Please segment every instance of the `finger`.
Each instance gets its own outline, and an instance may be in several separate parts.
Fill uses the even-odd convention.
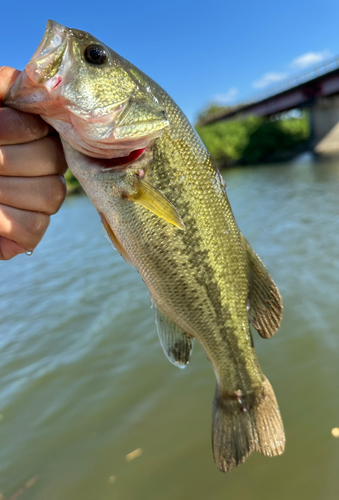
[[[16,144],[30,142],[46,136],[52,131],[52,128],[38,116],[19,112],[15,110],[7,108],[0,108],[0,145],[9,144]],[[21,72],[9,67],[0,67],[0,100],[4,97],[17,78]]]
[[[61,206],[66,196],[66,187],[65,182],[62,176],[54,175],[40,177],[0,177],[0,204],[8,205],[15,208],[32,211],[42,212],[51,215],[55,214]]]
[[[61,175],[67,170],[67,166],[59,136],[49,136],[32,143],[27,144],[4,146],[0,147],[0,175],[17,177],[23,176],[28,177],[50,175],[56,174]]]
[[[20,254],[27,252],[27,250],[20,246],[15,242],[9,239],[2,236],[0,236],[0,260],[8,260]]]
[[[13,241],[26,250],[33,250],[38,244],[42,238],[49,224],[50,218],[48,215],[42,213],[17,209],[6,205],[0,205],[0,235]]]
[[[37,140],[50,134],[54,130],[50,126],[37,115],[35,115],[24,113],[8,108],[0,108],[0,146],[5,145],[26,143]]]
[[[20,71],[13,68],[4,66],[0,66],[0,100],[5,96],[8,91],[20,74],[21,73]]]

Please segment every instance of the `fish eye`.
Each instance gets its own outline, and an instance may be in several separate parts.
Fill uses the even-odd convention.
[[[104,64],[107,60],[107,55],[106,51],[102,46],[98,45],[90,45],[85,49],[84,56],[87,62],[92,63],[90,64],[100,65]]]

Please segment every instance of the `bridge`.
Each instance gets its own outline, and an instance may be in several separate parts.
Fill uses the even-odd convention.
[[[311,134],[310,143],[315,153],[323,154],[339,153],[339,55],[315,67],[310,71],[297,74],[278,85],[270,88],[268,92],[257,94],[255,98],[241,103],[228,110],[202,120],[198,124],[202,125],[221,120],[237,119],[252,115],[267,117],[298,108],[300,109],[309,108]]]

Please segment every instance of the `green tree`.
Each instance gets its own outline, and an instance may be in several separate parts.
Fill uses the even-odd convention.
[[[235,163],[246,164],[254,164],[267,161],[273,161],[284,158],[287,153],[291,155],[301,147],[306,146],[309,135],[308,117],[303,113],[300,118],[274,119],[269,119],[253,116],[237,120],[219,121],[201,126],[197,125],[196,130],[219,167],[229,166]]]

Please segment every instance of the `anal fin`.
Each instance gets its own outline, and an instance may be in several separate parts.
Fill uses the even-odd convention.
[[[261,260],[251,247],[245,238],[243,237],[249,265],[249,293],[248,297],[249,305],[248,315],[249,321],[263,338],[270,338],[276,332],[279,327],[281,322],[283,309],[281,297],[279,291]]]
[[[155,313],[155,320],[160,343],[166,356],[172,364],[180,368],[185,368],[189,362],[193,347],[193,338],[190,337],[159,309],[155,302],[151,298]]]

